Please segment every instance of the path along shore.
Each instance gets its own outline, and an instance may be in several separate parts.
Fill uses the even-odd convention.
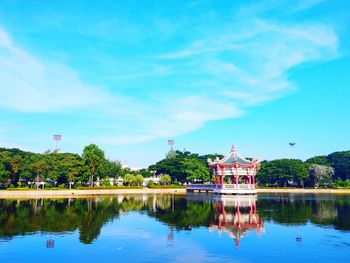
[[[144,188],[140,189],[102,189],[80,190],[74,190],[76,189],[68,190],[16,190],[0,190],[0,199],[27,198],[44,198],[79,197],[85,197],[103,195],[113,195],[136,194],[175,194],[182,195],[186,194],[186,188],[161,189],[157,189]],[[274,193],[279,194],[279,193],[310,194],[350,194],[350,189],[280,189],[271,189],[257,189],[258,193]]]

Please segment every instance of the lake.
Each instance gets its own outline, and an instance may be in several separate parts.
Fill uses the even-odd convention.
[[[292,194],[260,195],[256,197],[242,196],[218,196],[198,194],[186,196],[162,195],[144,195],[64,199],[0,200],[0,262],[159,262],[337,262],[350,262],[350,195],[304,195]]]

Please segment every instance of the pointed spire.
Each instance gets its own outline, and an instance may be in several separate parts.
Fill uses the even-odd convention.
[[[232,144],[231,152],[235,152],[236,150],[234,144]]]

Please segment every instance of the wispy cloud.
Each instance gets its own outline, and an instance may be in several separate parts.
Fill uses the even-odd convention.
[[[152,46],[163,42],[138,44],[143,40],[138,36],[134,51],[144,50],[144,55],[137,57],[133,55],[124,67],[114,68],[112,63],[108,72],[100,77],[110,81],[104,85],[91,85],[81,80],[79,70],[59,64],[30,53],[13,42],[5,30],[0,29],[0,107],[23,112],[53,112],[60,113],[68,110],[80,113],[76,126],[85,126],[88,131],[83,135],[89,140],[109,144],[123,144],[138,143],[160,138],[172,137],[188,133],[204,127],[210,121],[241,117],[253,105],[264,103],[289,94],[297,90],[297,85],[289,80],[288,73],[300,65],[323,62],[338,56],[338,38],[332,26],[316,21],[281,21],[277,19],[268,19],[260,14],[280,8],[280,1],[270,1],[271,4],[242,7],[239,12],[232,12],[231,19],[214,21],[216,26],[209,26],[204,19],[194,27],[189,19],[184,19],[173,28],[165,19],[161,25],[154,28],[155,32],[147,31],[147,40],[161,38],[164,33],[170,42],[173,36],[178,42],[179,31],[183,30],[185,35],[180,42],[153,50]],[[304,10],[322,2],[314,0],[298,8]],[[108,30],[114,26],[109,24],[103,26],[104,35],[111,37]],[[118,55],[110,60],[119,60]],[[140,28],[136,28],[136,32],[141,32]]]
[[[105,101],[108,97],[107,93],[100,89],[85,84],[80,80],[77,72],[67,67],[37,58],[20,48],[16,46],[6,32],[0,28],[0,46],[1,50],[0,55],[0,81],[1,85],[0,92],[0,106],[26,112],[43,112],[63,110],[67,108],[74,108],[101,103],[101,101]]]

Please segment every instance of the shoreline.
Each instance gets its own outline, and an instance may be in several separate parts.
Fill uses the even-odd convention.
[[[159,189],[142,188],[140,189],[107,189],[85,190],[74,190],[76,189],[68,190],[70,189],[64,190],[13,190],[9,191],[5,190],[0,190],[0,199],[25,198],[51,198],[80,197],[103,196],[119,195],[145,194],[186,194],[186,188],[173,188],[165,189],[167,188]]]
[[[141,189],[107,189],[85,190],[68,190],[12,190],[11,191],[5,190],[0,190],[0,199],[27,198],[54,198],[77,197],[88,197],[95,196],[112,195],[116,195],[149,194],[167,194],[186,195],[186,188],[169,188],[157,189],[143,188]],[[257,189],[258,194],[272,193],[277,194],[285,193],[304,194],[350,194],[350,189],[285,189],[280,188],[276,189]]]
[[[307,194],[350,194],[350,189],[307,189],[303,188],[285,189],[281,188],[269,189],[258,189],[260,188],[256,189],[258,194],[261,193],[284,193]]]

